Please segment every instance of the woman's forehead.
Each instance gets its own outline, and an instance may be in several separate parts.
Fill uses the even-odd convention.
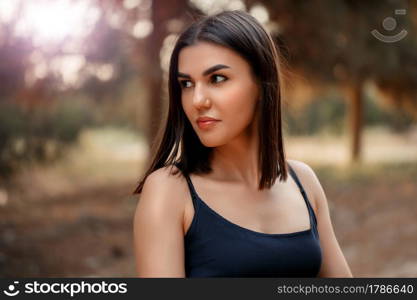
[[[240,70],[247,67],[248,63],[235,51],[223,46],[207,42],[199,42],[196,44],[185,47],[180,51],[178,61],[178,68],[179,72],[187,73],[188,72],[200,69],[205,70],[205,69],[217,64],[222,64],[230,66],[230,69]]]

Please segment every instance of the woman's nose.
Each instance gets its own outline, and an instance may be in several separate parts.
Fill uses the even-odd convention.
[[[211,102],[209,101],[208,100],[208,96],[206,92],[205,87],[201,84],[199,84],[197,83],[194,90],[193,99],[193,104],[197,109],[209,107]]]

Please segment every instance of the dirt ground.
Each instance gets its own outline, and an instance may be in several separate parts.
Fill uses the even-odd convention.
[[[132,220],[137,198],[128,195],[136,183],[133,181],[112,183],[49,196],[20,189],[10,192],[9,199],[16,199],[0,209],[0,277],[131,277],[135,275],[132,239]],[[415,179],[417,164],[392,168],[391,173],[387,174],[388,166],[365,175],[363,170],[344,178],[335,177],[337,170],[329,168],[315,169],[321,181],[326,193],[337,238],[354,275],[358,277],[417,277],[417,185]]]
[[[376,170],[374,174],[361,175],[357,173],[355,180],[322,180],[329,202],[331,215],[337,238],[354,275],[360,277],[417,277],[417,175],[415,171],[416,164],[407,165],[401,164],[386,167]]]

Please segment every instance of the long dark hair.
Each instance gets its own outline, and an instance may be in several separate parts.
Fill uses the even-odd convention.
[[[224,11],[215,15],[202,17],[193,23],[181,33],[176,42],[170,60],[168,86],[169,84],[169,104],[168,117],[164,126],[160,130],[153,148],[157,147],[149,167],[140,181],[134,193],[141,193],[145,181],[148,175],[161,167],[177,165],[184,174],[197,173],[208,173],[212,170],[210,165],[213,149],[202,144],[186,116],[181,103],[181,88],[177,78],[179,52],[185,47],[193,45],[200,41],[209,42],[229,48],[243,57],[250,65],[260,87],[260,106],[258,111],[259,131],[259,154],[258,158],[261,174],[259,189],[270,188],[278,176],[280,180],[286,180],[288,175],[283,143],[281,112],[281,89],[280,62],[278,50],[271,36],[255,18],[245,11],[234,10],[232,11]],[[180,170],[174,170],[172,174],[177,175]]]

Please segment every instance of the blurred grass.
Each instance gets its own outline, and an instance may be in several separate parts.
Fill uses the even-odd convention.
[[[46,164],[34,164],[26,165],[11,181],[7,189],[19,192],[21,199],[35,195],[37,199],[65,194],[101,186],[109,186],[134,182],[138,179],[143,167],[144,161],[147,157],[147,149],[142,136],[129,129],[112,127],[101,127],[84,129],[79,136],[76,144],[69,146],[64,157],[58,160]]]
[[[287,137],[287,157],[302,161],[311,166],[324,186],[333,184],[347,186],[365,186],[377,181],[386,183],[386,185],[390,185],[407,181],[414,182],[417,186],[417,127],[412,128],[408,132],[400,133],[393,132],[387,128],[379,126],[377,127],[365,128],[362,138],[362,155],[360,163],[350,163],[349,142],[348,136],[344,135],[339,137],[331,135],[325,134],[310,136],[291,136]]]
[[[78,144],[71,149],[67,158],[56,165],[56,172],[64,173],[72,177],[88,177],[94,180],[100,181],[117,180],[124,180],[129,179],[138,175],[141,160],[147,156],[147,151],[142,137],[130,130],[121,128],[106,127],[100,128],[91,128],[83,131],[79,137]]]
[[[366,185],[378,179],[391,184],[402,182],[405,180],[415,180],[417,186],[417,161],[411,161],[409,162],[385,162],[370,164],[354,165],[347,167],[342,167],[321,165],[313,165],[312,167],[319,178],[324,180],[329,183],[343,182],[350,185],[352,184],[359,185]]]
[[[361,160],[364,165],[372,164],[417,161],[417,127],[415,126],[408,131],[403,133],[397,133],[393,132],[387,127],[380,126],[378,127],[365,127],[362,136],[362,151]],[[320,134],[304,136],[286,136],[286,152],[288,157],[306,162],[315,165],[319,165],[350,166],[350,135],[346,134],[339,136],[335,136],[324,133]]]

